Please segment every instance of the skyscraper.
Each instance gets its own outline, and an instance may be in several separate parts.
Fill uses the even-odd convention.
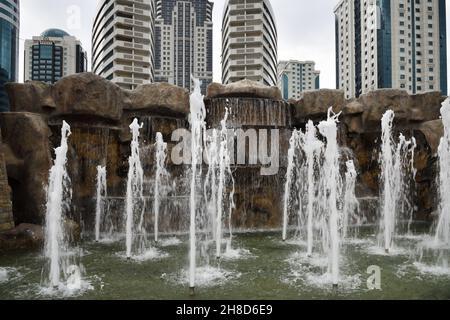
[[[439,91],[447,95],[447,74],[446,11],[445,0],[341,0],[335,8],[336,24],[336,82],[338,88],[345,90],[347,98],[351,98],[378,88],[393,88],[406,90],[410,93],[418,93],[428,91]]]
[[[278,63],[277,52],[278,38],[275,17],[269,0],[228,0],[225,5],[222,30],[222,80],[225,85],[234,82],[244,79],[247,79],[259,82],[266,85],[273,86],[277,86],[277,61]]]
[[[289,61],[280,61],[278,65],[279,77],[279,87],[282,93],[284,99],[300,99],[301,95],[304,91],[319,89],[320,85],[320,71],[315,70],[315,62],[311,61],[303,61],[291,60]]]
[[[155,50],[155,82],[167,82],[187,89],[191,89],[191,74],[202,80],[202,90],[204,94],[208,85],[212,82],[213,76],[213,26],[212,19],[213,3],[207,0],[156,0]]]
[[[84,50],[80,41],[62,30],[56,29],[48,29],[39,36],[34,37],[30,40],[25,40],[25,57],[24,80],[42,81],[49,83],[54,83],[64,76],[87,71],[87,54]]]
[[[154,82],[154,22],[156,14],[154,0],[100,0],[97,12],[94,22],[92,36],[92,60],[93,72],[115,83],[125,89],[133,89],[138,85]]]
[[[9,110],[9,100],[4,87],[5,83],[10,82],[16,82],[18,78],[19,42],[20,14],[20,5],[19,0],[1,0],[0,3],[0,112]]]

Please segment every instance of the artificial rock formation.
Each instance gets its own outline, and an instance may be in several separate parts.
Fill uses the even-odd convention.
[[[208,126],[219,130],[227,108],[229,113],[227,124],[229,128],[246,132],[255,131],[258,141],[245,141],[246,150],[238,150],[238,141],[234,145],[235,151],[233,155],[236,165],[234,169],[235,191],[235,209],[232,216],[234,227],[248,229],[276,228],[281,225],[284,185],[283,181],[286,173],[286,155],[289,148],[289,141],[291,133],[291,109],[289,104],[281,99],[281,93],[277,87],[266,87],[248,80],[244,80],[230,85],[222,85],[214,83],[208,87],[208,94],[205,100]],[[276,151],[271,150],[272,129],[276,131],[278,135],[277,145],[281,157],[280,162],[276,164],[277,170],[268,175],[262,174],[261,168],[266,168],[271,165],[264,165],[259,156],[257,163],[250,163],[250,148],[256,146],[255,152],[259,154],[263,145],[260,140],[262,134],[267,136],[267,143],[264,147],[268,150],[268,157]],[[237,164],[238,152],[245,153],[246,164]]]
[[[92,230],[95,208],[96,166],[107,166],[108,202],[116,226],[123,225],[123,213],[131,136],[129,126],[135,117],[143,124],[141,131],[141,156],[146,178],[144,193],[147,197],[148,216],[152,216],[151,185],[155,167],[154,158],[156,133],[161,132],[168,145],[168,169],[172,177],[168,198],[163,200],[161,231],[186,230],[188,201],[188,167],[172,163],[170,155],[178,141],[172,141],[172,133],[178,129],[188,129],[189,94],[187,90],[162,83],[141,86],[134,90],[124,90],[108,81],[89,72],[64,78],[52,85],[35,82],[7,85],[13,112],[0,114],[0,124],[3,137],[2,151],[8,179],[1,179],[2,164],[0,156],[0,188],[5,187],[1,181],[8,181],[12,191],[14,217],[16,225],[23,223],[43,224],[45,209],[45,187],[55,148],[59,146],[62,120],[70,124],[73,133],[69,138],[68,167],[73,193],[70,217],[88,231]],[[430,191],[436,176],[436,152],[443,129],[439,114],[442,98],[438,92],[411,96],[400,90],[378,90],[347,102],[341,90],[322,90],[305,92],[299,101],[283,101],[278,88],[265,86],[246,80],[230,85],[211,84],[205,99],[208,128],[218,128],[227,108],[230,113],[228,124],[232,129],[256,130],[259,138],[264,130],[268,133],[269,144],[272,131],[278,133],[280,159],[278,171],[270,175],[261,175],[262,163],[237,165],[233,168],[236,185],[235,196],[236,208],[232,216],[234,226],[242,228],[275,228],[281,226],[282,202],[289,139],[293,128],[303,128],[308,120],[316,122],[326,119],[329,107],[335,112],[340,112],[339,141],[355,161],[359,173],[358,196],[374,200],[379,194],[379,171],[378,156],[381,131],[381,117],[387,109],[396,111],[395,130],[416,138],[418,143],[416,157],[418,218],[427,219],[436,208],[436,199]],[[363,203],[363,207],[375,217],[375,205]],[[0,208],[6,195],[2,192],[0,196]],[[247,144],[246,159],[250,152]],[[271,146],[267,146],[270,155]]]
[[[0,148],[0,228],[0,232],[11,229],[14,227],[13,215],[11,197],[11,191],[8,182],[6,167],[5,163],[4,158],[3,150]],[[0,135],[0,147],[1,147],[2,143],[1,134]]]

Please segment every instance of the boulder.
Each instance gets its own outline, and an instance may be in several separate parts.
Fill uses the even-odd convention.
[[[12,190],[14,217],[17,223],[27,222],[34,223],[41,223],[43,219],[45,212],[46,193],[45,188],[47,184],[48,174],[52,164],[49,141],[50,131],[44,116],[38,114],[28,113],[15,113],[12,112],[0,114],[0,125],[4,142],[8,147],[4,150],[7,150],[9,155],[5,156],[7,171]]]
[[[206,97],[210,99],[215,98],[232,97],[236,97],[245,98],[245,97],[266,99],[277,100],[282,100],[282,96],[280,91],[278,87],[274,86],[271,87],[263,85],[261,83],[249,80],[243,80],[230,84],[224,85],[217,83],[213,83],[209,85],[207,89],[207,93]]]
[[[44,244],[44,234],[43,227],[39,225],[27,224],[21,224],[15,228],[6,232],[0,233],[0,251],[20,250],[35,249],[40,249]]]
[[[140,110],[146,110],[154,114],[178,117],[184,117],[190,112],[189,99],[189,94],[188,90],[166,83],[154,83],[152,84],[140,85],[135,90],[126,92],[125,100],[126,102],[124,108],[126,109],[135,111]]]
[[[68,76],[63,78],[54,84],[53,89],[53,97],[57,106],[56,110],[52,113],[52,117],[79,116],[88,116],[89,120],[97,118],[118,122],[121,118],[122,114],[122,107],[124,99],[124,94],[122,89],[110,81],[92,73],[81,73]]]
[[[441,105],[444,100],[444,98],[440,92],[427,92],[427,93],[412,95],[410,100],[411,118],[410,120],[420,122],[435,120],[440,118],[440,111]]]
[[[382,117],[386,111],[391,110],[395,111],[395,119],[396,123],[401,122],[408,122],[410,118],[410,102],[411,96],[406,91],[390,89],[379,89],[360,96],[357,101],[364,106],[363,123],[366,128],[370,130],[377,130],[381,131],[381,121]]]
[[[321,90],[310,91],[304,92],[299,100],[292,102],[294,109],[294,120],[298,123],[304,123],[309,120],[323,120],[327,118],[328,111],[331,106],[336,114],[344,109],[345,103],[344,92],[340,90],[321,89]]]
[[[5,87],[10,99],[10,108],[12,112],[23,112],[42,113],[47,114],[52,112],[57,107],[52,95],[52,86],[48,84],[41,82],[30,81],[23,84],[19,83],[7,83]]]
[[[357,100],[352,100],[344,107],[343,112],[344,115],[355,115],[362,114],[365,110],[365,106]]]
[[[444,129],[443,125],[442,120],[438,119],[439,120],[435,120],[422,123],[419,127],[419,131],[423,133],[431,150],[434,156],[435,154],[436,156],[440,142],[440,141],[444,134]]]

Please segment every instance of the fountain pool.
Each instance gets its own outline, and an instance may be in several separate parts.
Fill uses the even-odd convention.
[[[405,255],[390,256],[384,255],[376,256],[368,253],[369,247],[376,244],[376,226],[360,227],[361,241],[350,244],[342,244],[342,249],[345,253],[341,265],[341,274],[346,276],[338,290],[333,290],[330,283],[324,283],[322,276],[328,261],[319,256],[305,261],[298,252],[298,245],[285,243],[280,239],[280,232],[239,233],[234,236],[235,243],[242,247],[249,248],[250,253],[238,259],[222,260],[218,269],[204,270],[197,280],[195,299],[372,299],[450,299],[450,270],[440,275],[423,271],[411,257],[418,240],[397,239],[397,245],[405,250]],[[85,251],[82,261],[89,275],[87,279],[94,289],[61,298],[80,299],[184,299],[189,297],[187,272],[189,244],[187,235],[177,236],[181,243],[163,249],[170,255],[163,259],[150,260],[139,263],[126,261],[115,254],[123,248],[123,240],[106,245],[92,241],[82,244]],[[39,288],[42,263],[42,256],[38,253],[15,252],[17,253],[0,256],[0,265],[15,272],[8,272],[9,279],[0,283],[0,299],[45,299],[49,298]],[[381,267],[381,290],[368,290],[367,281],[371,275],[366,272],[371,265]],[[417,236],[429,231],[429,225],[414,225],[414,232]],[[163,243],[167,235],[160,235],[160,239]]]

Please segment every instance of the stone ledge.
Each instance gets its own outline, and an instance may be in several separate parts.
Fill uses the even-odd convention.
[[[215,98],[232,97],[245,97],[265,99],[278,100],[282,100],[281,92],[278,87],[273,86],[271,87],[263,85],[258,82],[253,81],[249,80],[244,80],[226,85],[224,85],[217,83],[213,83],[208,86],[206,98],[211,99]]]

